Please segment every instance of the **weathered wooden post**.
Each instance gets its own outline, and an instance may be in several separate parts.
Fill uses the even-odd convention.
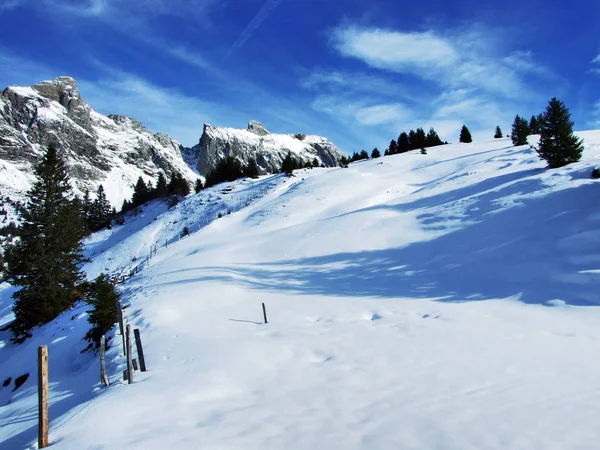
[[[137,351],[140,367],[141,372],[145,372],[147,370],[146,367],[142,344],[139,329],[134,329],[134,333],[136,344]]]
[[[46,448],[48,445],[48,434],[49,430],[48,411],[48,353],[47,346],[43,345],[38,348],[38,391],[39,413],[38,442],[38,448]]]
[[[133,370],[131,340],[131,324],[127,324],[126,329],[126,338],[127,352],[126,354],[127,358],[128,384],[133,384]]]
[[[168,248],[168,241],[169,240],[165,239],[165,248]]]
[[[264,318],[264,323],[266,324],[268,323],[267,318],[265,303],[262,303],[263,314]]]
[[[120,301],[117,301],[118,309],[118,315],[119,327],[120,333],[122,337],[122,340],[124,355],[126,355],[126,349],[124,323],[124,315]]]
[[[106,372],[105,363],[105,354],[106,340],[104,334],[101,338],[100,343],[100,376],[101,382],[102,382],[108,387],[110,383],[109,382]]]
[[[133,366],[133,370],[136,371],[138,370],[138,364],[137,359],[133,359],[132,362]]]

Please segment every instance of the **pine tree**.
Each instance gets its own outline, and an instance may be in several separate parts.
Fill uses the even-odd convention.
[[[376,148],[374,148],[371,154],[371,158],[379,158],[381,155],[380,151]]]
[[[393,138],[392,141],[391,141],[386,154],[389,155],[393,155],[397,153],[398,153],[398,145],[397,143]]]
[[[84,339],[91,342],[89,348],[96,350],[99,346],[101,337],[111,330],[118,319],[118,309],[117,305],[120,297],[114,286],[104,274],[101,274],[92,284],[88,295],[85,301],[93,308],[88,311],[88,321],[93,327],[87,332]]]
[[[166,179],[163,173],[161,171],[158,178],[157,183],[154,194],[155,198],[163,198],[168,196],[168,188]]]
[[[298,162],[292,157],[291,152],[288,151],[288,153],[284,159],[282,163],[281,169],[281,173],[284,173],[288,175],[292,175],[294,169],[295,171],[298,167]]]
[[[134,190],[132,198],[132,203],[134,206],[138,206],[148,201],[149,195],[149,191],[148,187],[140,175],[134,187]]]
[[[196,194],[200,192],[204,187],[204,186],[201,179],[199,177],[196,181],[194,190]]]
[[[495,132],[494,138],[496,139],[503,138],[503,134],[500,127],[498,126],[497,125]]]
[[[416,133],[414,130],[410,130],[408,134],[408,139],[409,143],[408,150],[412,150],[416,149],[415,144],[417,138],[416,137]]]
[[[27,195],[27,203],[22,212],[22,222],[18,232],[19,240],[7,249],[7,278],[20,289],[12,295],[15,300],[13,308],[15,319],[11,326],[15,341],[21,342],[31,335],[30,330],[35,327],[49,322],[70,307],[80,294],[79,289],[84,276],[80,268],[84,261],[81,240],[85,234],[78,203],[69,199],[72,194],[66,167],[59,155],[56,147],[51,144],[40,163],[35,168],[36,181]]]
[[[82,203],[81,214],[81,218],[83,222],[88,228],[89,230],[89,225],[90,217],[92,206],[92,202],[90,198],[90,195],[89,190],[86,189]]]
[[[574,123],[570,120],[570,112],[563,102],[555,98],[549,102],[540,125],[540,137],[538,153],[540,157],[548,162],[549,168],[558,168],[580,160],[583,150],[583,141],[573,134],[573,127]]]
[[[530,120],[529,122],[530,134],[539,134],[540,132],[540,123],[535,115],[532,115]]]
[[[530,129],[529,124],[526,119],[523,118],[516,114],[512,127],[511,138],[514,146],[527,145],[527,138],[530,133]]]
[[[421,148],[420,153],[420,154],[425,155],[427,154],[427,152],[425,148]]]
[[[463,125],[460,133],[459,142],[464,143],[470,143],[472,142],[472,138],[470,132],[466,126],[467,125]]]
[[[414,139],[412,142],[413,146],[415,146],[415,149],[418,149],[422,148],[426,146],[426,135],[423,128],[417,128]]]
[[[319,161],[317,157],[316,156],[313,160],[312,164],[313,168],[317,168],[321,166],[320,165]]]
[[[399,137],[398,142],[397,149],[398,153],[404,153],[410,150],[410,143],[408,134],[404,132],[402,132]]]
[[[362,160],[369,159],[369,156],[366,150],[363,149],[360,153],[359,156],[359,160]]]

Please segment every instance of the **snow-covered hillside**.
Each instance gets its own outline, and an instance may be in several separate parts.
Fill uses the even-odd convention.
[[[600,212],[600,181],[591,179],[592,168],[600,163],[600,131],[582,132],[586,147],[581,162],[550,171],[529,146],[512,147],[509,139],[445,146],[351,164],[349,168],[301,170],[292,179],[279,175],[221,185],[188,198],[170,210],[156,202],[121,226],[92,236],[86,247],[94,261],[87,266],[88,274],[127,272],[140,264],[141,271],[121,286],[128,321],[141,330],[149,372],[138,373],[132,386],[120,382],[124,361],[118,334],[108,354],[111,387],[100,386],[96,357],[79,353],[87,326],[83,304],[37,331],[32,339],[17,348],[8,342],[9,333],[0,331],[0,382],[30,372],[30,378],[14,393],[12,384],[0,388],[0,449],[35,448],[37,403],[35,361],[37,345],[48,344],[50,359],[50,440],[55,449],[153,449],[176,448],[231,449],[573,449],[597,449],[600,404],[596,398],[600,336]],[[10,287],[5,283],[0,291],[0,327],[10,321]],[[148,265],[144,259],[153,243],[161,247]],[[267,308],[269,324],[262,324],[262,302]],[[183,226],[193,234],[178,241]]]

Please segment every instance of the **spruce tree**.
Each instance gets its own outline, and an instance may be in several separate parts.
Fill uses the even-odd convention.
[[[470,143],[472,142],[472,138],[470,132],[466,126],[467,125],[463,125],[460,133],[459,142],[464,143]]]
[[[104,189],[102,184],[97,187],[96,198],[92,204],[88,220],[89,230],[96,231],[108,226],[111,221],[111,206],[107,199]]]
[[[84,339],[91,342],[89,348],[96,350],[99,346],[101,337],[111,330],[118,319],[118,309],[117,305],[120,297],[114,286],[104,274],[101,274],[91,285],[86,301],[92,308],[88,313],[88,321],[93,327],[87,332]]]
[[[397,148],[398,153],[404,153],[410,150],[410,143],[408,134],[406,132],[402,132],[399,137],[398,141]]]
[[[190,188],[188,183],[186,179],[178,172],[176,171],[172,173],[171,178],[167,187],[169,195],[186,196],[190,193]]]
[[[398,153],[398,145],[397,143],[393,138],[391,142],[387,151],[388,156],[389,155],[393,155],[397,153]]]
[[[360,153],[359,156],[359,160],[362,160],[369,159],[369,156],[367,151],[363,149]]]
[[[83,279],[81,265],[84,261],[81,241],[84,235],[84,228],[77,203],[71,200],[72,193],[66,167],[55,146],[51,144],[40,163],[35,168],[36,181],[27,195],[27,203],[22,212],[22,221],[18,233],[19,240],[7,250],[7,279],[20,289],[12,295],[15,300],[13,308],[15,319],[11,326],[15,341],[20,342],[31,336],[30,330],[35,327],[47,323],[69,308],[80,295],[79,289]]]
[[[414,130],[410,130],[408,134],[408,142],[409,140],[408,150],[413,150],[419,147],[414,146],[417,140],[416,133]]]
[[[288,175],[292,175],[294,170],[298,169],[298,164],[296,160],[292,157],[291,152],[288,151],[288,153],[284,159],[282,163],[281,169],[281,173],[284,173]]]
[[[376,148],[374,148],[371,154],[371,158],[379,158],[381,155],[380,151]]]
[[[503,134],[500,127],[498,126],[497,125],[495,132],[494,138],[496,139],[503,138]]]
[[[259,174],[259,169],[255,159],[251,157],[248,161],[248,165],[244,168],[244,174],[246,177],[253,178],[258,178]],[[311,167],[312,163],[309,161],[307,161],[307,165],[304,167]]]
[[[540,157],[548,162],[549,168],[557,168],[580,160],[583,150],[583,141],[573,134],[573,127],[574,123],[570,120],[570,112],[563,102],[555,98],[549,102],[540,125],[540,137],[538,153]]]
[[[425,146],[427,147],[431,147],[441,145],[443,145],[443,142],[433,127],[431,127],[425,139]]]
[[[157,184],[155,190],[155,198],[163,198],[168,196],[168,188],[166,179],[163,173],[161,172],[158,177]]]
[[[132,198],[132,202],[133,206],[138,206],[148,201],[149,197],[149,191],[148,187],[140,175],[134,187],[134,190]]]
[[[320,165],[319,161],[317,157],[316,156],[313,160],[312,164],[313,168],[317,168],[321,166]]]
[[[201,179],[199,177],[196,181],[195,185],[194,190],[196,194],[200,192],[204,187],[204,186]]]
[[[529,124],[526,119],[523,118],[516,114],[512,127],[511,138],[514,146],[527,145],[527,138],[530,132]]]
[[[532,115],[530,120],[529,122],[530,134],[539,134],[540,132],[540,123],[535,115]]]

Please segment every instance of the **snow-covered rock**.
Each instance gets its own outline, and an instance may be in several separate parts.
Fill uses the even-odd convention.
[[[131,197],[133,186],[140,175],[146,180],[155,182],[161,172],[168,177],[176,170],[192,183],[198,176],[182,157],[182,145],[164,134],[150,132],[137,120],[118,115],[102,116],[81,98],[75,79],[68,77],[60,77],[53,80],[45,81],[29,87],[10,86],[0,94],[0,190],[3,196],[16,200],[20,199],[33,183],[32,166],[39,161],[48,144],[53,143],[57,144],[68,165],[75,192],[82,193],[86,190],[95,191],[99,183],[104,185],[108,198],[114,206],[119,206],[124,199]]]
[[[200,173],[205,174],[214,169],[221,159],[228,156],[233,156],[239,159],[243,164],[247,164],[250,158],[254,158],[259,166],[261,173],[273,173],[279,170],[284,159],[289,151],[297,159],[304,163],[313,162],[316,158],[319,163],[329,167],[336,166],[343,155],[337,147],[327,139],[323,137],[300,134],[272,134],[260,123],[256,121],[250,121],[247,130],[217,127],[206,123],[199,144],[191,149],[191,155],[197,155],[197,168]]]

